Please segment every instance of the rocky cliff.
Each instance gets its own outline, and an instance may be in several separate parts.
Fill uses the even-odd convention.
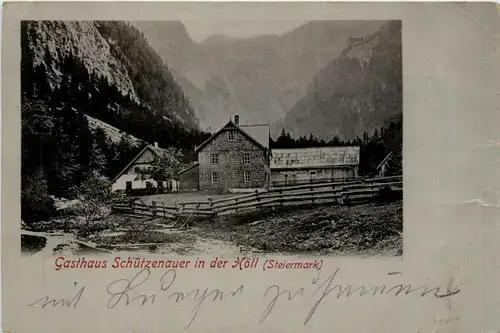
[[[168,68],[140,31],[126,22],[23,21],[21,27],[21,85],[22,155],[23,203],[28,210],[23,213],[33,216],[40,209],[45,210],[39,199],[52,195],[69,198],[77,196],[79,190],[85,188],[95,177],[103,175],[111,179],[138,153],[137,143],[143,145],[156,142],[162,147],[174,147],[182,151],[186,164],[194,159],[193,152],[195,146],[205,140],[208,134],[199,131],[197,121],[190,104]]]
[[[23,25],[23,56],[30,58],[24,61],[34,68],[44,67],[48,85],[51,90],[58,90],[65,74],[65,62],[68,57],[73,58],[85,68],[88,82],[94,86],[98,85],[98,80],[104,80],[133,103],[143,107],[174,122],[178,122],[188,128],[197,128],[197,120],[188,101],[185,97],[181,87],[176,83],[169,69],[143,36],[137,29],[125,22],[109,21],[104,22],[94,21],[25,21]],[[128,109],[122,102],[110,100],[110,105],[115,101],[118,105],[116,109]]]
[[[358,136],[362,136],[364,132],[371,133],[376,129],[385,125],[389,120],[394,119],[402,115],[402,61],[401,38],[401,23],[397,21],[390,21],[382,26],[378,31],[363,38],[350,38],[347,45],[339,56],[334,58],[313,77],[307,88],[307,92],[286,115],[284,120],[274,125],[273,133],[279,133],[280,128],[285,128],[293,137],[306,136],[311,133],[320,138],[327,140],[335,136],[345,140],[351,140]]]
[[[320,21],[306,22],[301,26],[283,35],[267,35],[245,38],[231,38],[220,36],[213,36],[199,43],[192,41],[182,22],[164,21],[162,22],[133,22],[145,35],[157,51],[174,71],[174,75],[190,100],[203,128],[217,129],[233,114],[240,114],[242,122],[259,123],[271,123],[282,118],[306,92],[307,85],[320,68],[339,55],[347,43],[349,37],[363,37],[376,31],[384,23],[380,21]]]

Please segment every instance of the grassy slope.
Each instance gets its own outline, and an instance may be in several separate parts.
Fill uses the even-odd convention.
[[[128,134],[124,132],[115,127],[112,126],[100,120],[87,115],[85,115],[89,123],[89,127],[92,129],[101,128],[105,133],[109,140],[115,143],[119,142],[123,136]],[[141,141],[141,140],[129,134],[129,137],[133,143],[137,143]]]
[[[248,246],[268,252],[291,253],[305,252],[326,254],[330,253],[350,255],[358,254],[365,255],[401,255],[403,250],[402,239],[403,218],[402,201],[386,204],[370,204],[348,207],[340,207],[336,206],[311,208],[278,212],[267,212],[243,218],[222,217],[210,222],[205,220],[198,224],[201,229],[200,233],[206,236],[219,239],[230,240],[243,247]]]

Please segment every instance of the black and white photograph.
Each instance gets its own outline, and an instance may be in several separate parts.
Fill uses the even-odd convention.
[[[223,18],[211,20],[159,21],[21,21],[21,252],[30,256],[114,254],[126,251],[161,254],[231,256],[241,253],[286,255],[303,254],[322,256],[401,256],[403,252],[403,100],[402,21],[360,20],[304,21],[282,20],[260,22],[256,19],[239,22]]]

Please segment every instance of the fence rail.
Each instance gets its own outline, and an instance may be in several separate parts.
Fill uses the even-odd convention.
[[[168,206],[160,202],[153,201],[151,205],[147,205],[139,199],[120,200],[113,203],[112,207],[115,212],[119,212],[156,217],[172,217],[192,215],[203,216],[211,216],[234,213],[265,208],[313,204],[332,203],[340,205],[373,201],[383,188],[389,188],[394,191],[402,191],[402,176],[394,176],[381,178],[361,179],[343,182],[336,182],[318,183],[271,188],[267,191],[251,193],[228,198],[214,200],[185,202],[178,203],[174,206]]]

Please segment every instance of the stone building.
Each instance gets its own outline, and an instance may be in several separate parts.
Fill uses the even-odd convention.
[[[270,138],[269,125],[239,125],[239,116],[235,116],[234,122],[231,120],[217,132],[195,149],[198,156],[199,190],[218,190],[223,191],[239,189],[263,189],[269,187],[270,177],[270,153],[269,144]]]
[[[350,146],[346,147],[325,147],[309,148],[275,149],[272,150],[272,159],[270,164],[271,172],[271,186],[284,186],[323,182],[343,181],[357,177],[358,173],[360,152],[360,148],[355,146]]]

